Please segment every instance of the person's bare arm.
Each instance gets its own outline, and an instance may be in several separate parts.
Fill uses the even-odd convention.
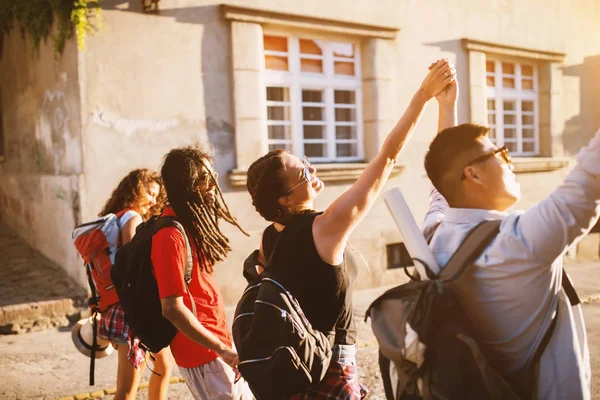
[[[121,229],[120,233],[121,237],[121,245],[125,245],[126,243],[130,242],[134,235],[135,235],[137,226],[139,226],[143,221],[139,214],[135,214],[134,216],[129,219]]]
[[[181,332],[190,339],[204,347],[214,351],[229,365],[235,369],[239,363],[239,360],[236,352],[225,344],[216,336],[202,325],[189,309],[185,306],[182,296],[172,296],[161,299],[162,312],[163,316],[167,319]]]
[[[319,254],[324,261],[333,264],[338,264],[341,260],[346,241],[352,231],[371,208],[391,173],[400,153],[415,127],[422,112],[427,102],[436,95],[447,85],[455,79],[451,65],[445,60],[441,60],[432,68],[415,94],[404,114],[387,137],[379,153],[367,166],[354,185],[333,202],[324,212],[316,218],[313,227],[313,233]]]
[[[459,91],[458,82],[456,79],[445,87],[436,97],[439,106],[438,123],[438,133],[445,129],[453,127],[458,124],[457,113],[457,103],[459,96]],[[433,187],[429,197],[429,208],[424,219],[423,228],[424,229],[443,220],[446,211],[449,206],[445,198]],[[429,68],[433,68],[436,64],[432,64]]]

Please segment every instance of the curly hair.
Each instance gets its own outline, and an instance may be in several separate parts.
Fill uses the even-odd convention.
[[[286,178],[284,174],[285,157],[289,152],[282,149],[276,149],[271,151],[257,160],[249,167],[247,175],[247,188],[252,200],[252,204],[262,217],[271,222],[277,222],[285,225],[296,215],[315,211],[311,209],[303,209],[291,208],[281,205],[279,201],[280,197],[284,196],[288,190]]]
[[[157,197],[156,202],[142,218],[146,220],[151,216],[160,213],[165,203],[165,196],[163,188],[162,180],[158,172],[147,169],[137,169],[130,172],[122,179],[105,204],[98,216],[102,216],[111,213],[116,213],[125,209],[131,209],[139,212],[142,204],[146,201],[144,197],[147,193],[148,187],[151,183],[155,183],[159,185],[160,190]]]
[[[249,236],[241,227],[230,212],[217,181],[211,173],[209,178],[215,186],[218,194],[217,198],[212,202],[207,202],[202,195],[203,178],[208,171],[207,165],[212,163],[212,158],[208,153],[201,150],[197,145],[173,149],[165,155],[161,171],[169,205],[173,208],[179,220],[187,231],[196,245],[199,260],[204,260],[208,261],[200,264],[200,268],[212,273],[214,265],[218,262],[224,260],[230,250],[229,241],[219,228],[219,220],[222,219],[238,228],[242,233]]]

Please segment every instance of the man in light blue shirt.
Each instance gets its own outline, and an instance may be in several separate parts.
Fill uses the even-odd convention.
[[[563,286],[563,257],[569,246],[585,235],[598,219],[600,208],[600,129],[587,147],[576,156],[577,164],[561,186],[540,203],[524,212],[505,212],[520,200],[520,185],[516,180],[508,151],[493,144],[488,135],[489,128],[470,124],[456,125],[456,111],[457,87],[450,87],[438,96],[440,107],[440,132],[431,144],[425,160],[425,168],[435,188],[432,193],[430,207],[423,226],[424,230],[440,223],[429,245],[439,265],[443,267],[471,229],[484,220],[503,220],[499,234],[465,274],[457,288],[457,294],[489,359],[498,371],[513,381],[524,375],[556,316],[556,322],[549,341],[529,379],[537,379],[532,385],[537,399],[590,399],[590,359],[583,314],[575,296],[569,297]]]

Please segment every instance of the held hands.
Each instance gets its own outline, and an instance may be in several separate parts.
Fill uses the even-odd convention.
[[[442,104],[455,105],[457,100],[459,96],[459,90],[458,83],[456,77],[456,71],[452,63],[449,63],[451,69],[454,73],[455,79],[445,86],[445,87],[439,94],[435,96],[438,103]],[[435,61],[429,66],[429,70],[432,70],[436,65],[439,61]]]
[[[226,363],[233,369],[236,375],[235,382],[237,382],[241,376],[237,368],[239,363],[239,359],[238,355],[234,349],[225,348],[218,354],[223,360]]]
[[[452,64],[446,59],[442,59],[431,65],[430,67],[430,71],[421,84],[420,91],[425,95],[425,99],[428,100],[441,94],[449,84],[453,83],[457,86],[455,82],[456,76],[456,72]],[[443,95],[444,100],[446,100],[446,96],[451,94],[450,93]],[[455,91],[454,96],[456,97],[458,91]],[[439,97],[437,101],[440,101]]]

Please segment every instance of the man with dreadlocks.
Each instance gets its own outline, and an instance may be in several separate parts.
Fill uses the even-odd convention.
[[[174,358],[191,392],[196,399],[251,399],[252,395],[245,381],[241,380],[236,383],[238,356],[232,345],[232,340],[226,321],[222,297],[212,275],[215,264],[225,258],[230,250],[228,238],[220,231],[219,224],[221,219],[236,226],[242,233],[246,234],[231,214],[225,202],[217,180],[217,173],[213,170],[211,157],[195,145],[171,150],[165,157],[161,172],[168,200],[168,204],[161,216],[175,216],[184,227],[193,251],[193,271],[188,294],[184,280],[186,260],[186,248],[185,239],[176,227],[163,228],[153,236],[151,257],[160,295],[163,315],[179,330],[170,345]],[[196,304],[196,316],[192,312],[191,300]]]

